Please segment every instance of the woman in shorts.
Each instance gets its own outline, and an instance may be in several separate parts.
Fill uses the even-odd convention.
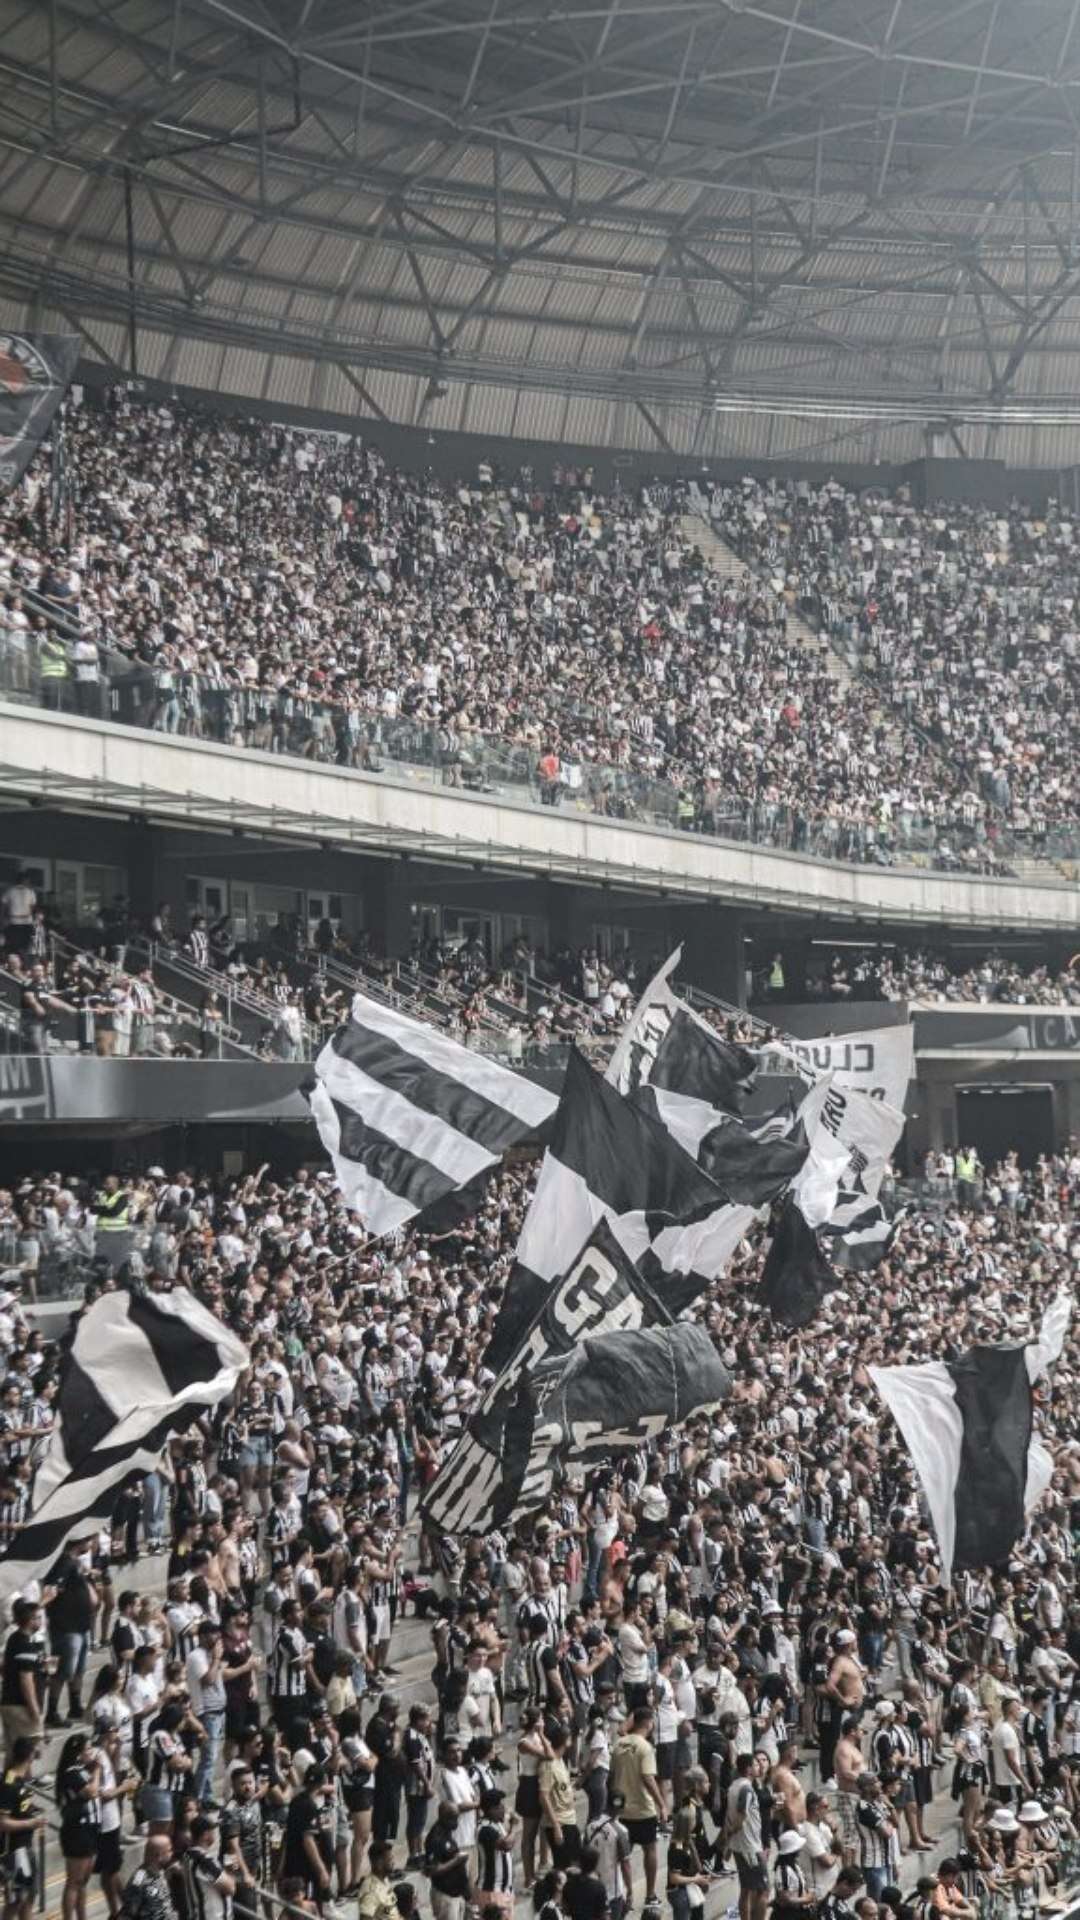
[[[56,1779],[56,1800],[60,1815],[60,1846],[65,1864],[65,1882],[61,1899],[61,1920],[86,1920],[87,1888],[97,1857],[100,1822],[100,1767],[84,1732],[75,1732],[65,1740],[60,1756]]]
[[[554,1756],[544,1733],[542,1710],[537,1706],[528,1706],[523,1710],[521,1735],[518,1744],[519,1775],[515,1799],[515,1811],[521,1819],[521,1853],[525,1891],[530,1890],[535,1879],[536,1845],[541,1819],[539,1772],[541,1762]]]

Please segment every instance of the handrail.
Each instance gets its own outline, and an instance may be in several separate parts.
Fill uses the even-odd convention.
[[[258,1890],[259,1901],[268,1903],[282,1912],[296,1916],[298,1920],[311,1920],[310,1912],[287,1899],[275,1889],[260,1882]],[[193,1881],[199,1880],[205,1885],[212,1886],[212,1882],[205,1875],[199,1875],[187,1855],[179,1862],[190,1892]],[[193,1900],[190,1904],[192,1911],[197,1911],[197,1905]]]
[[[66,638],[73,639],[81,638],[85,630],[79,617],[72,618],[63,603],[52,599],[25,583],[12,580],[8,591],[17,593],[28,606],[31,612],[39,614],[51,623],[66,628]]]
[[[170,967],[192,986],[216,992],[224,998],[226,1017],[221,1029],[222,1037],[247,1056],[257,1057],[256,1050],[247,1044],[232,1018],[233,1004],[240,997],[228,977],[211,968],[202,969],[180,951],[141,936],[125,943],[129,949],[146,954],[152,970],[159,965]],[[251,1006],[248,1010],[272,1027],[273,1023],[269,1015]],[[198,1009],[192,1009],[195,1021],[201,1028],[202,1016]]]
[[[102,681],[78,685],[68,676],[43,679],[33,654],[25,680],[9,690],[16,699],[162,734],[224,741],[369,773],[404,768],[410,776],[429,782],[509,792],[532,803],[636,823],[649,823],[727,843],[786,847],[822,860],[995,873],[998,863],[984,822],[965,823],[956,804],[948,801],[943,819],[901,808],[895,820],[862,807],[843,813],[837,804],[807,807],[761,794],[718,791],[700,773],[654,778],[611,759],[591,759],[570,744],[560,748],[564,765],[555,783],[541,778],[533,745],[437,728],[414,719],[373,716],[355,707],[250,684],[218,684],[186,670],[153,671],[127,659],[109,666],[102,651]],[[554,735],[575,722],[562,710],[549,716]],[[463,751],[473,760],[462,779]]]
[[[170,1004],[164,1008],[165,1013],[175,1012],[196,1030],[201,1032],[202,1022],[200,1010],[191,1003],[169,991],[165,997]],[[64,949],[74,957],[85,956],[87,950],[80,947],[63,935],[54,931],[50,933],[50,945],[55,955],[56,949]],[[124,941],[125,948],[136,953],[146,953],[152,966],[154,961],[154,951],[152,943],[138,938]],[[237,1046],[243,1045],[237,1030],[227,1020],[222,1026],[222,1038]],[[103,963],[113,975],[124,970],[110,960]]]

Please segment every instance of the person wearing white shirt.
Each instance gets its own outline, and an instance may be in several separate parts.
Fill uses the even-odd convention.
[[[673,1655],[666,1649],[661,1655],[653,1686],[654,1699],[657,1776],[666,1811],[666,1817],[670,1819],[672,1808],[672,1787],[677,1734],[680,1717],[671,1674]]]
[[[21,872],[17,878],[0,896],[0,915],[6,934],[6,944],[9,952],[25,952],[29,947],[37,901],[37,895],[26,874]]]
[[[501,1723],[495,1677],[490,1667],[486,1664],[485,1651],[482,1645],[474,1644],[469,1647],[466,1660],[466,1692],[460,1711],[461,1725],[470,1737],[483,1736],[497,1736],[501,1730]]]
[[[1019,1729],[1022,1706],[1020,1700],[1013,1698],[1004,1702],[1002,1716],[993,1730],[990,1743],[991,1776],[998,1800],[1011,1804],[1018,1804],[1027,1796],[1029,1785],[1023,1767],[1023,1755]]]
[[[697,1715],[697,1691],[688,1662],[680,1653],[674,1653],[669,1671],[679,1718],[695,1722]]]
[[[124,1800],[135,1791],[137,1780],[122,1754],[120,1734],[117,1728],[100,1731],[93,1749],[93,1759],[97,1766],[99,1779],[98,1800],[99,1812],[96,1868],[111,1912],[118,1912],[120,1907],[122,1850],[121,1831]]]
[[[454,1738],[446,1742],[443,1764],[438,1774],[437,1799],[453,1807],[457,1815],[455,1837],[458,1848],[469,1851],[475,1843],[479,1802],[475,1787],[463,1762],[461,1743]]]
[[[650,1634],[641,1621],[640,1610],[636,1602],[631,1599],[625,1607],[623,1621],[618,1631],[617,1646],[622,1672],[624,1695],[629,1712],[648,1703]]]
[[[828,1805],[824,1795],[812,1792],[806,1798],[806,1817],[796,1828],[806,1844],[801,1863],[809,1891],[819,1902],[832,1891],[842,1863],[840,1841],[827,1817]]]
[[[223,1643],[220,1629],[215,1622],[204,1621],[199,1628],[199,1644],[187,1657],[185,1671],[193,1712],[202,1724],[205,1734],[193,1782],[194,1789],[203,1805],[208,1802],[213,1786],[216,1763],[223,1745],[226,1701],[223,1665]]]

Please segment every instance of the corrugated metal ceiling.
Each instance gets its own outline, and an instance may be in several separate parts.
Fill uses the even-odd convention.
[[[649,438],[637,391],[673,446],[690,446],[710,382],[811,378],[842,395],[902,390],[960,400],[1016,359],[1007,398],[1070,392],[1080,343],[1080,279],[1077,138],[1080,84],[1061,55],[1073,1],[908,0],[886,43],[893,0],[831,0],[827,10],[741,12],[694,3],[669,12],[518,0],[511,31],[486,0],[434,0],[421,12],[354,0],[347,43],[320,40],[317,8],[303,45],[283,0],[128,0],[109,14],[93,0],[58,0],[55,68],[45,10],[0,0],[0,62],[10,83],[0,104],[0,284],[10,312],[27,314],[35,300],[79,314],[118,359],[125,348],[125,167],[129,168],[146,368],[171,366],[175,379],[306,404],[320,358],[329,365],[318,391],[355,411],[358,396],[332,362],[355,355],[366,386],[390,416],[523,432]],[[743,422],[747,440],[781,451],[810,443],[820,423]],[[1040,61],[1057,88],[1028,101]]]

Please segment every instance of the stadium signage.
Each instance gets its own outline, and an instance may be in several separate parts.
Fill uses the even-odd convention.
[[[1080,1011],[1003,1008],[972,1008],[970,1013],[957,1010],[915,1011],[916,1050],[946,1050],[988,1052],[1080,1052]]]

